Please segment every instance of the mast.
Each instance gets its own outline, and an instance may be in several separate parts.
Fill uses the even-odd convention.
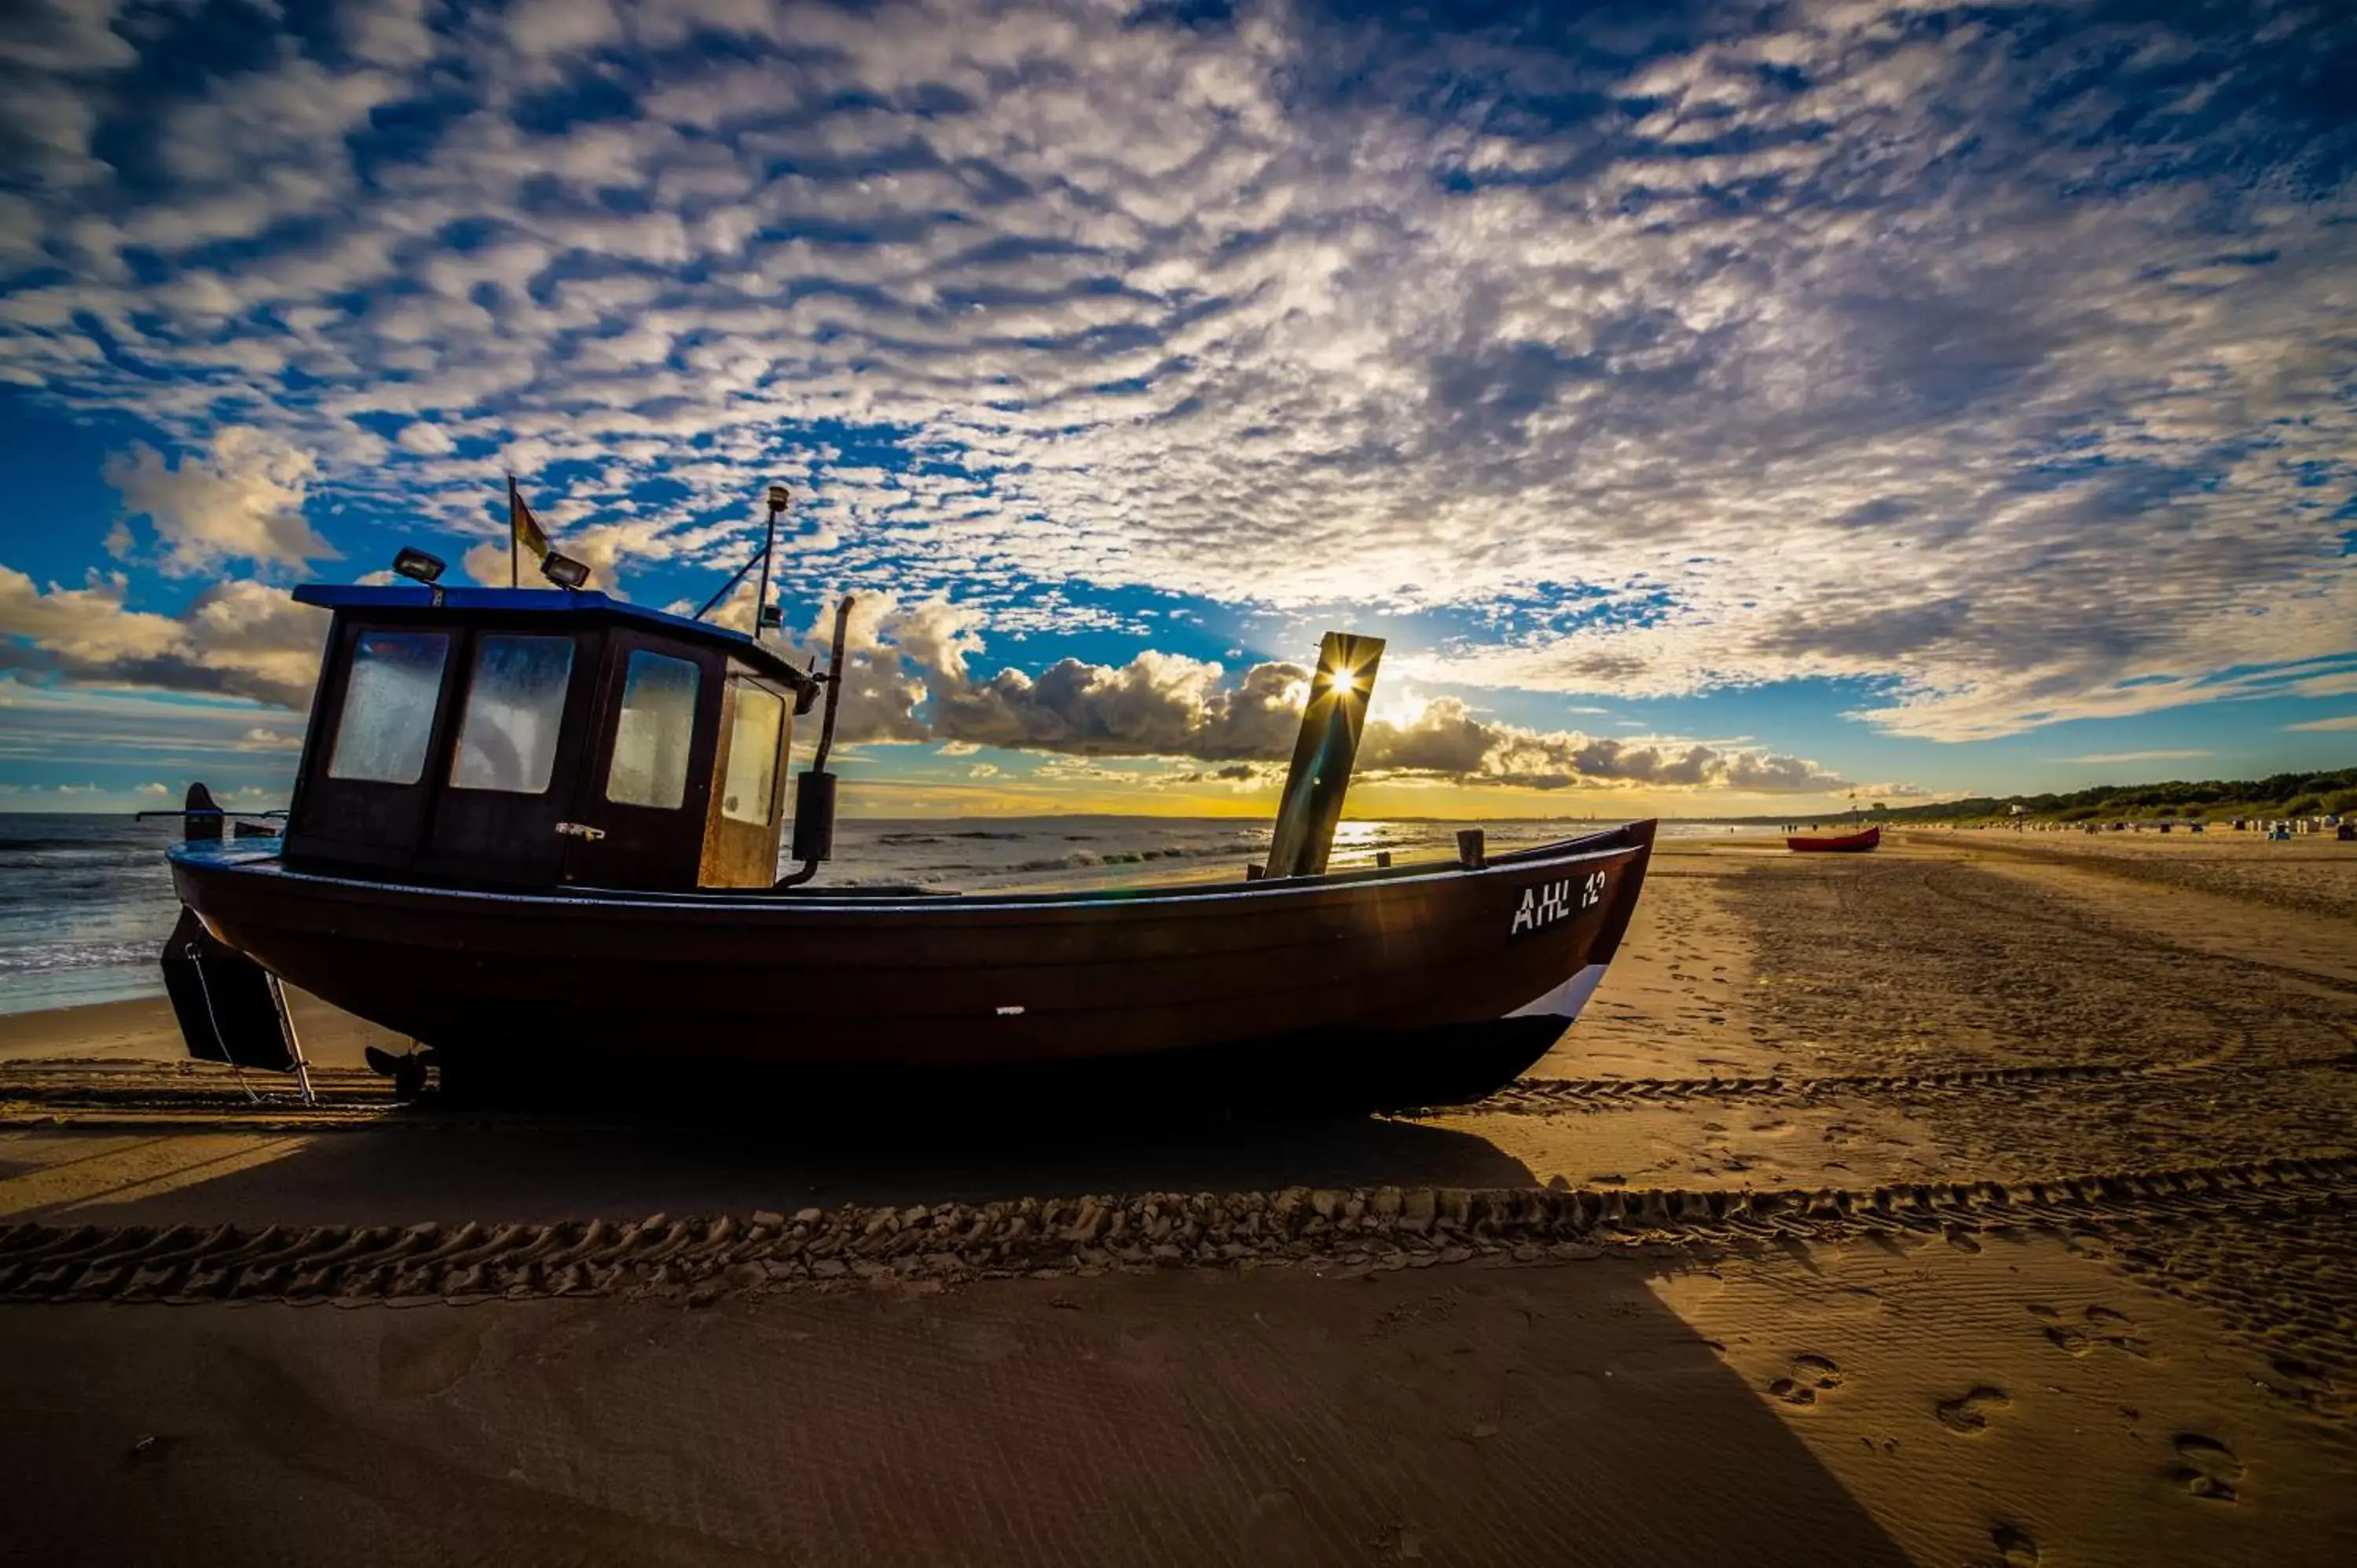
[[[751,634],[758,642],[767,622],[769,612],[769,588],[778,521],[790,499],[789,488],[780,483],[770,485],[768,491],[768,520],[757,592],[755,624]]]

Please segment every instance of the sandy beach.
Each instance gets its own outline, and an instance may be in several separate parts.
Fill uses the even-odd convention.
[[[224,1071],[186,1064],[163,1004],[131,1001],[0,1020],[0,1439],[13,1548],[36,1560],[1179,1563],[2341,1563],[2357,1550],[2357,847],[2319,841],[1918,831],[1871,856],[1790,856],[1764,840],[1666,842],[1625,948],[1587,1015],[1529,1078],[1480,1105],[1318,1122],[909,1131],[882,1107],[847,1107],[826,1126],[740,1104],[718,1121],[395,1107],[358,1062],[381,1033],[302,998],[296,1015],[329,1105],[306,1112],[273,1079],[253,1103]]]

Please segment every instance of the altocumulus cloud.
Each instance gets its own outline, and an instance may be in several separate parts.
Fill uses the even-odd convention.
[[[1640,7],[1479,30],[1267,2],[1184,21],[1131,4],[515,4],[496,9],[364,0],[199,74],[171,69],[206,8],[56,0],[22,8],[0,62],[0,374],[72,407],[129,407],[207,456],[191,467],[134,456],[122,474],[167,567],[318,559],[297,492],[421,508],[481,534],[486,469],[533,473],[606,565],[733,559],[744,540],[724,513],[770,472],[805,476],[815,497],[791,585],[893,583],[910,603],[953,585],[996,629],[1037,621],[1044,587],[1152,585],[1245,607],[1340,602],[1488,612],[1487,631],[1396,667],[1460,685],[1663,694],[1820,676],[1877,682],[1865,716],[1905,734],[1959,739],[2218,696],[2351,650],[2357,145],[2334,95],[2357,71],[2346,7],[1851,5]],[[953,673],[950,643],[874,663],[868,724],[991,744],[1241,759],[1265,757],[1283,694],[1260,669],[1231,684],[1174,655],[985,678]],[[1386,746],[1394,765],[1523,779],[1787,777],[1794,759],[1511,730],[1438,705]],[[140,618],[109,581],[48,592],[0,578],[6,623],[70,671],[91,657],[77,628],[110,607],[156,671],[257,692],[279,679],[199,616]]]
[[[314,465],[310,456],[251,427],[231,425],[215,435],[210,460],[191,457],[175,466],[145,446],[137,446],[108,466],[107,478],[122,492],[127,514],[145,519],[157,542],[160,570],[174,576],[210,573],[235,561],[297,567],[335,553],[310,528],[301,510]],[[109,542],[119,555],[132,553],[135,537],[126,519]]]
[[[125,609],[122,577],[92,574],[81,587],[41,586],[21,573],[0,564],[0,630],[13,640],[0,646],[0,670],[9,666],[80,680],[242,697],[283,707],[302,707],[309,701],[328,623],[324,614],[296,604],[285,590],[251,580],[228,580],[206,588],[177,617]]]

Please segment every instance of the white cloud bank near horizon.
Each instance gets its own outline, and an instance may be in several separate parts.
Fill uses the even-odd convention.
[[[69,407],[133,409],[191,452],[126,458],[118,482],[154,522],[120,542],[127,561],[163,571],[287,570],[329,553],[302,517],[307,496],[417,505],[479,535],[486,471],[558,474],[544,503],[604,565],[734,559],[743,525],[715,517],[779,471],[813,489],[802,585],[888,586],[913,606],[947,588],[995,628],[1026,624],[1039,585],[1174,589],[1232,606],[1447,610],[1486,628],[1392,660],[1401,675],[1467,687],[1654,697],[1825,676],[1886,683],[1863,717],[1897,735],[1961,741],[2255,692],[2329,693],[2357,642],[2350,495],[2357,484],[2357,149],[2319,102],[2352,27],[2329,8],[2263,3],[2201,30],[2084,7],[1824,4],[1642,8],[1543,37],[1335,19],[1314,5],[1243,5],[1232,26],[1177,27],[1114,3],[613,5],[534,0],[462,19],[416,0],[339,6],[329,43],[277,45],[198,89],[144,102],[132,86],[180,14],[57,0],[31,10],[0,76],[0,375]],[[947,644],[906,659],[937,737],[1088,753],[1106,736],[1213,761],[1261,698],[1167,653],[1017,678],[952,675]],[[0,629],[39,645],[62,671],[252,694],[300,685],[261,582],[226,579],[179,618],[139,613],[114,575],[49,592],[0,575]],[[1821,789],[1830,776],[1792,756],[1516,729],[1437,703],[1383,749],[1497,781],[1580,779]],[[369,140],[385,116],[426,128],[400,148]],[[600,95],[615,112],[549,126]],[[683,499],[632,499],[661,477]]]
[[[979,677],[968,663],[979,650],[980,611],[939,600],[904,607],[886,597],[860,601],[848,629],[843,734],[852,740],[933,741],[967,750],[982,746],[1082,757],[1155,757],[1212,763],[1275,764],[1291,756],[1313,672],[1304,666],[1275,661],[1254,665],[1232,679],[1222,664],[1146,650],[1121,668],[1064,659],[1035,677],[1011,669]],[[1665,737],[1606,737],[1575,730],[1540,731],[1479,715],[1459,698],[1442,696],[1401,707],[1379,696],[1366,723],[1355,777],[1364,781],[1417,778],[1546,790],[1600,785],[1776,794],[1821,793],[1847,787],[1838,776],[1802,757],[1746,746]],[[811,627],[802,646],[819,654],[831,622]]]
[[[1221,664],[1147,650],[1119,668],[1065,659],[1034,678],[1012,668],[981,678],[970,668],[982,613],[939,599],[904,607],[886,596],[858,601],[846,644],[846,678],[838,729],[845,742],[942,743],[952,754],[987,746],[1059,756],[1273,764],[1290,756],[1312,672],[1298,665],[1263,662],[1232,679]],[[210,587],[178,618],[125,610],[119,578],[94,575],[84,588],[41,590],[23,575],[0,565],[0,622],[43,656],[43,668],[78,682],[233,697],[297,712],[308,705],[327,624],[324,613],[294,603],[284,589],[243,580]],[[1837,790],[1844,780],[1806,759],[1750,747],[1667,737],[1603,737],[1574,730],[1544,732],[1488,719],[1448,696],[1371,717],[1360,758],[1360,779],[1419,779],[1552,790],[1585,784],[1784,794]],[[210,745],[243,751],[269,748],[277,732],[249,725],[232,742],[216,713],[178,714],[211,726]],[[28,719],[31,692],[1,671],[0,711],[15,706]],[[48,734],[91,738],[84,719],[46,712]],[[827,624],[812,626],[802,646],[823,658]],[[173,736],[176,750],[201,747],[201,735]],[[40,708],[69,711],[78,704],[52,694]]]

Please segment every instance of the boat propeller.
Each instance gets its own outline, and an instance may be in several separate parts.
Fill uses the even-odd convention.
[[[420,1098],[426,1086],[428,1069],[437,1065],[437,1055],[431,1047],[418,1047],[407,1053],[398,1055],[370,1045],[363,1053],[366,1065],[378,1075],[393,1079],[395,1099],[406,1101]]]

